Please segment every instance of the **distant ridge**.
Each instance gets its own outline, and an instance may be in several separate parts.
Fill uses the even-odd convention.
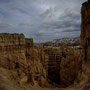
[[[59,43],[70,44],[77,42],[80,42],[80,37],[75,37],[77,38],[67,38],[55,39],[49,42],[55,43]]]

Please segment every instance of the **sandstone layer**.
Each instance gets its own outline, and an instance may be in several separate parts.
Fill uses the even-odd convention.
[[[12,34],[2,33],[4,34],[0,34],[0,68],[3,68],[9,70],[15,71],[16,74],[12,76],[15,77],[17,76],[17,78],[13,78],[14,80],[14,82],[22,84],[20,83],[28,83],[32,85],[36,84],[35,83],[36,80],[37,82],[40,86],[45,86],[47,80],[45,79],[47,79],[46,76],[47,76],[46,73],[45,69],[44,69],[42,64],[41,61],[41,55],[39,53],[38,49],[34,49],[33,46],[33,39],[26,39],[24,35],[22,34]]]

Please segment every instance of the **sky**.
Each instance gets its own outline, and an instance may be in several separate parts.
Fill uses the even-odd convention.
[[[0,0],[0,33],[24,33],[25,37],[29,38],[33,38],[34,40],[34,42],[43,42],[50,41],[50,40],[62,38],[67,37],[73,38],[74,37],[79,37],[80,35],[81,16],[81,9],[82,3],[86,1],[87,0]]]

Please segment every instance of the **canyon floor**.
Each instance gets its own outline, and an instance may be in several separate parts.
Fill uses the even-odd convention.
[[[7,69],[0,68],[0,73],[1,71],[0,76],[0,90],[74,90],[74,89],[70,87],[65,89],[63,88],[59,88],[51,86],[46,88],[45,88],[38,86],[38,85],[36,82],[34,86],[31,85],[26,83],[23,84],[18,82],[18,84],[15,84],[15,81],[11,80],[12,77],[14,78],[18,78],[17,77],[9,76],[15,74],[15,72],[13,71],[5,70]],[[21,81],[23,81],[27,78],[25,78]]]

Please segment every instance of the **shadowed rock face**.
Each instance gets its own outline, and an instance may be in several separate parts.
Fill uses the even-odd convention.
[[[56,49],[46,49],[45,52],[48,56],[48,63],[47,61],[48,65],[48,80],[50,81],[54,84],[60,84],[60,66],[61,58],[60,51]]]
[[[83,50],[83,55],[84,57],[83,58],[85,61],[86,62],[90,61],[90,0],[88,0],[88,2],[83,3],[82,6],[81,13],[82,17],[81,30],[81,43]]]
[[[33,47],[33,39],[31,38],[27,38],[25,39],[26,47]]]
[[[83,59],[82,72],[82,78],[85,82],[86,80],[86,83],[90,83],[89,81],[90,79],[90,0],[88,0],[88,1],[82,4],[81,13],[82,18],[81,29],[81,42],[83,55]],[[82,89],[85,90],[87,89]]]
[[[81,44],[83,48],[84,60],[89,60],[90,58],[90,0],[88,0],[88,2],[83,3],[82,6],[81,13],[82,17],[81,30]]]

